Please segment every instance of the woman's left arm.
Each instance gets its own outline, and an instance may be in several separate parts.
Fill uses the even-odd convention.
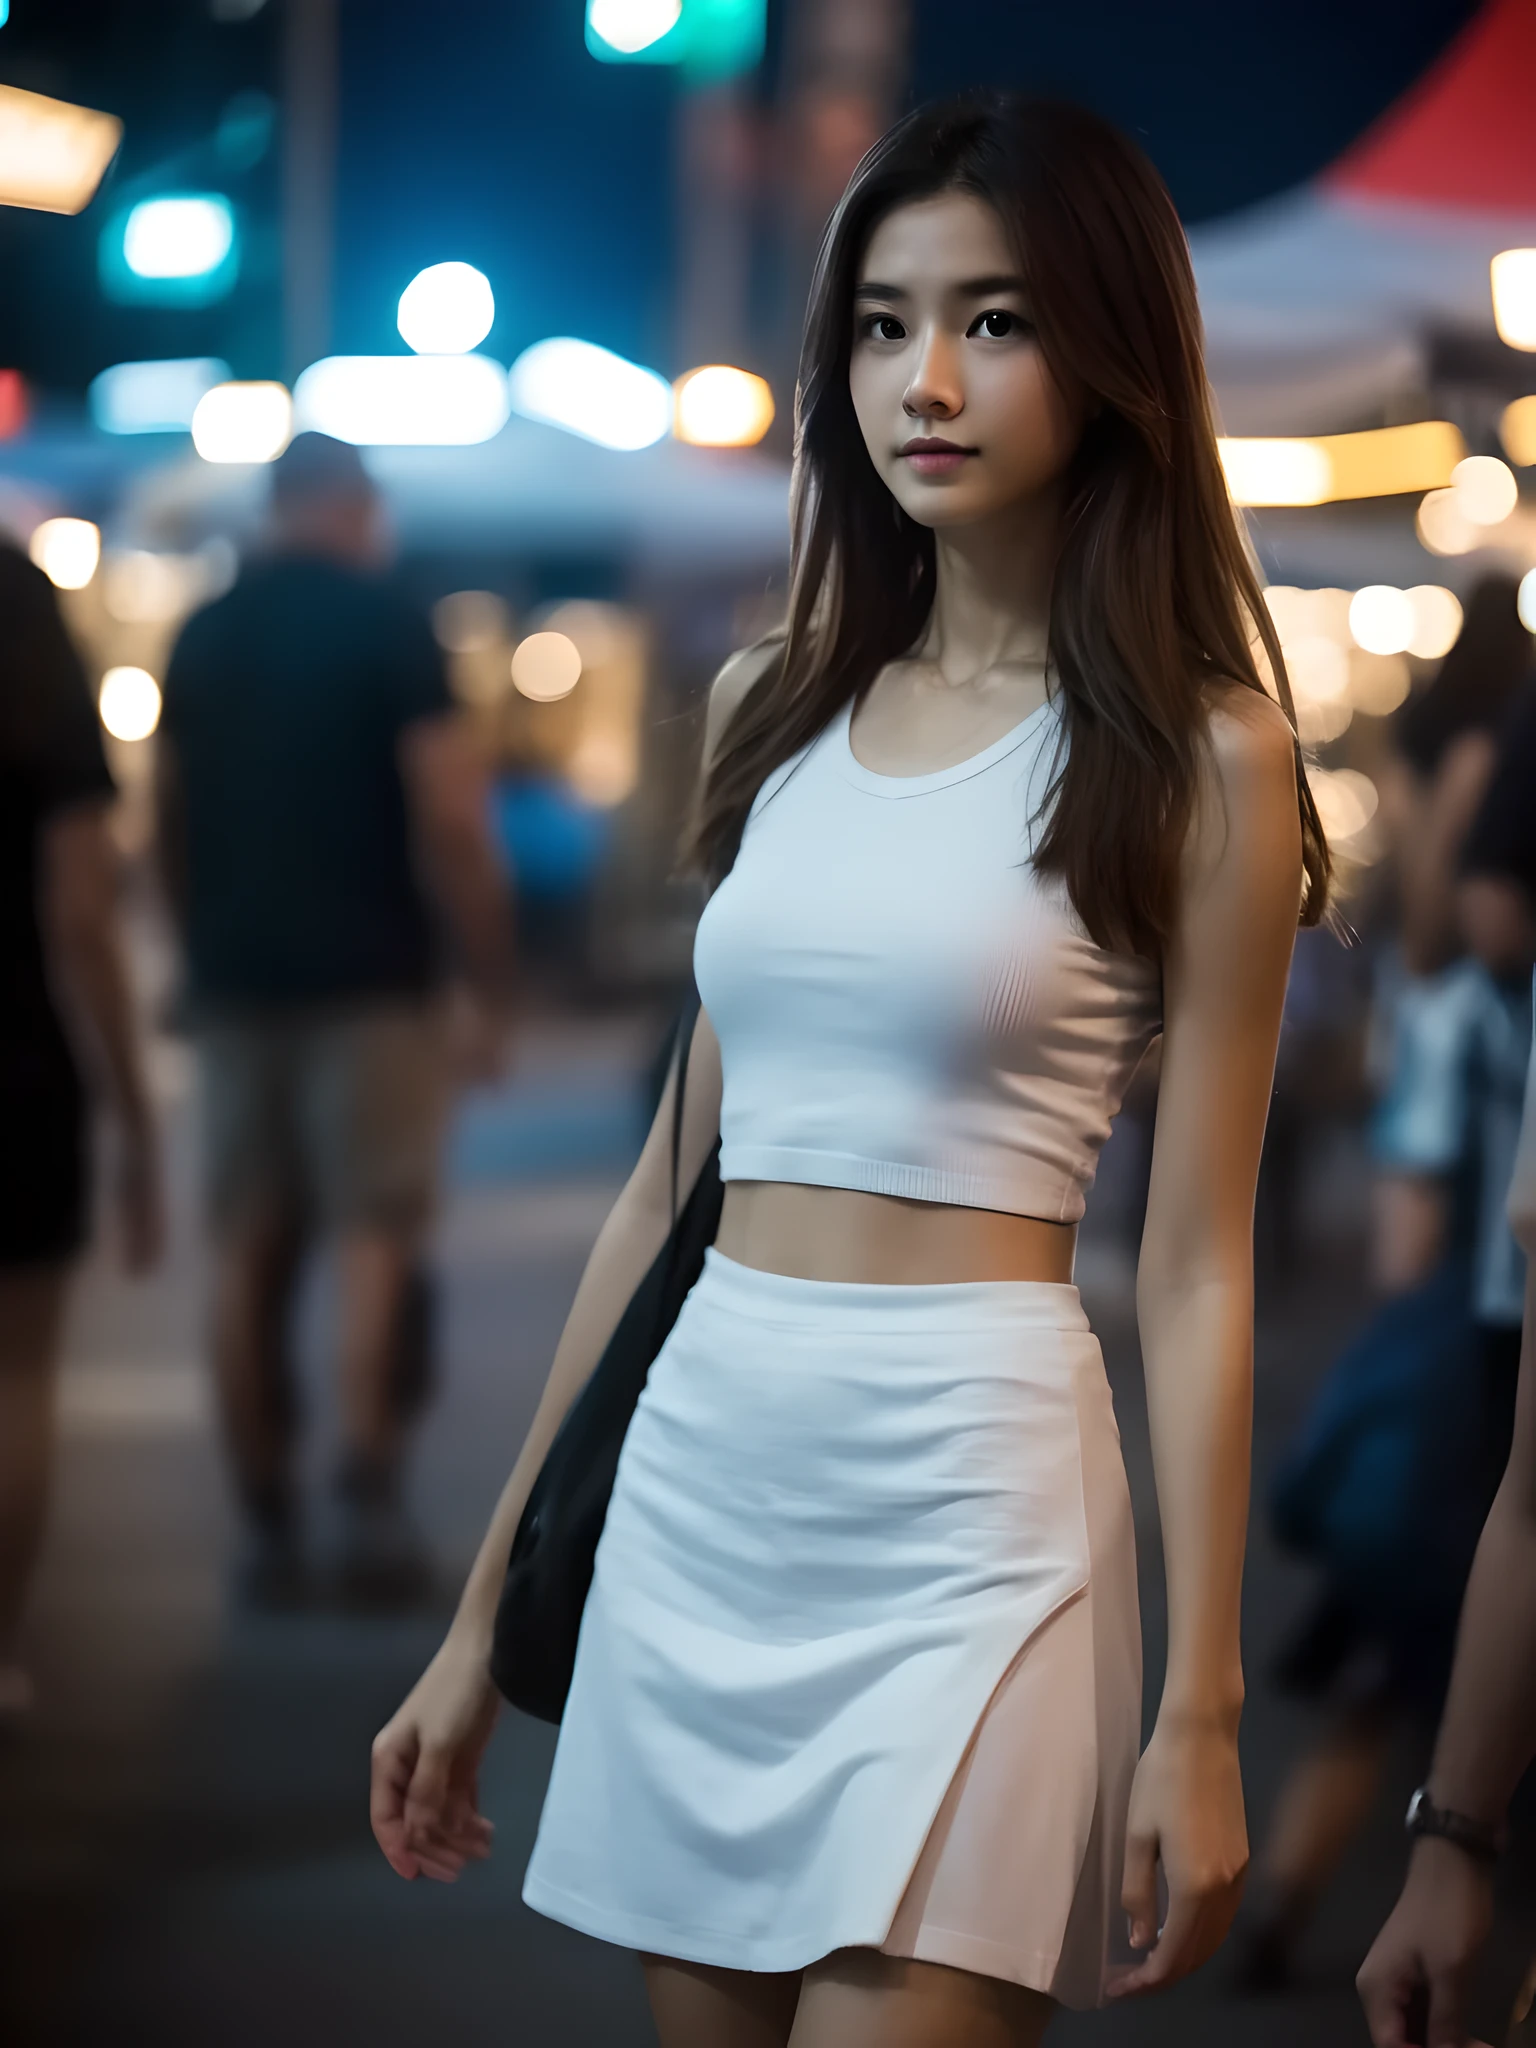
[[[1164,1041],[1149,1202],[1139,1264],[1137,1299],[1167,1583],[1168,1667],[1155,1730],[1137,1770],[1131,1799],[1123,1896],[1135,1947],[1152,1951],[1112,1987],[1118,1996],[1159,1987],[1194,1969],[1220,1946],[1239,1902],[1248,1854],[1237,1742],[1243,1694],[1239,1605],[1249,1497],[1253,1318],[1252,1226],[1255,1189],[1301,891],[1302,870],[1294,743],[1282,713],[1268,698],[1233,688],[1212,713],[1212,743],[1186,845],[1179,919],[1164,959]],[[1168,1915],[1159,1933],[1156,1870],[1160,1860],[1168,1894]]]

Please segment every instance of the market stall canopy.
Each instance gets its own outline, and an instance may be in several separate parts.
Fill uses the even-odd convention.
[[[1249,434],[1329,432],[1375,423],[1392,407],[1426,388],[1434,338],[1449,334],[1494,340],[1488,263],[1499,250],[1536,243],[1536,125],[1531,85],[1536,76],[1536,7],[1528,0],[1489,0],[1436,64],[1319,181],[1301,191],[1196,230],[1191,240],[1207,328],[1211,367],[1227,431]]]

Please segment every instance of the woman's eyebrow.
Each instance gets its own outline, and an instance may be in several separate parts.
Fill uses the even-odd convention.
[[[1026,281],[1019,274],[995,274],[960,281],[948,288],[957,294],[966,297],[983,297],[1002,293],[1019,294],[1026,291]],[[904,300],[912,296],[906,289],[895,284],[870,280],[856,284],[854,295],[856,299]]]
[[[1026,283],[1023,277],[1017,274],[996,274],[963,281],[953,288],[963,296],[979,297],[1002,293],[1023,293],[1026,289]]]

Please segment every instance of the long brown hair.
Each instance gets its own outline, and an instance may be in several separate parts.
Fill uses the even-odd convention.
[[[935,591],[935,537],[899,507],[869,459],[848,390],[856,271],[875,226],[896,207],[949,190],[973,194],[994,207],[1016,244],[1045,361],[1095,403],[1063,485],[1063,515],[1051,597],[1050,658],[1062,695],[1068,743],[1035,864],[1063,877],[1081,922],[1098,943],[1158,958],[1175,922],[1180,859],[1207,730],[1202,688],[1217,683],[1264,690],[1251,638],[1259,637],[1286,713],[1295,721],[1283,660],[1223,479],[1205,381],[1195,286],[1186,242],[1168,191],[1144,155],[1101,118],[1071,106],[987,93],[917,110],[894,127],[862,159],[824,237],[810,296],[798,384],[790,596],[782,652],[738,705],[702,781],[686,852],[713,882],[730,869],[751,802],[765,779],[920,639]],[[1305,877],[1301,921],[1314,924],[1325,910],[1330,858],[1297,753]]]

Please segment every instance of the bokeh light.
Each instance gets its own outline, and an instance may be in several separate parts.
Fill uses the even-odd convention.
[[[29,542],[30,557],[57,588],[71,590],[84,589],[95,575],[101,552],[101,533],[94,523],[72,517],[56,517],[41,522],[32,532]]]
[[[99,695],[99,712],[103,726],[116,739],[126,742],[142,741],[154,732],[159,722],[162,700],[159,685],[149,672],[137,666],[115,666],[104,672]]]
[[[196,406],[191,423],[193,446],[206,462],[221,464],[256,464],[272,462],[286,449],[293,432],[294,405],[286,387],[274,381],[223,383],[208,391]]]
[[[1519,494],[1517,481],[1507,464],[1494,456],[1470,456],[1458,463],[1453,470],[1451,486],[1459,512],[1476,526],[1493,526],[1502,522],[1517,506]]]
[[[511,407],[525,417],[550,424],[611,449],[633,452],[661,440],[671,428],[673,400],[671,387],[661,376],[595,345],[562,336],[536,343],[519,356],[510,373]]]
[[[0,204],[72,215],[86,207],[119,146],[123,124],[117,117],[9,85],[0,85]]]
[[[1356,645],[1370,653],[1385,655],[1402,653],[1409,647],[1416,629],[1415,609],[1406,592],[1389,585],[1373,585],[1357,591],[1349,607],[1349,628]]]
[[[483,273],[468,264],[451,260],[420,271],[400,297],[396,321],[401,335],[411,349],[422,354],[463,354],[475,349],[488,335],[495,320],[495,303],[490,283]]]
[[[144,199],[131,208],[124,223],[122,251],[125,264],[135,276],[146,279],[180,279],[201,277],[218,269],[231,254],[235,236],[234,217],[228,200],[216,193]]]
[[[1458,637],[1463,619],[1463,608],[1453,592],[1439,585],[1419,585],[1409,589],[1405,594],[1413,610],[1414,630],[1406,651],[1421,659],[1439,659],[1447,653]]]
[[[1313,442],[1299,439],[1223,438],[1218,446],[1230,494],[1239,506],[1305,506],[1324,503],[1331,496],[1332,468],[1326,453]]]
[[[212,357],[121,362],[101,372],[89,386],[88,401],[93,420],[103,431],[121,435],[188,431],[199,400],[211,389],[231,378],[228,364]]]
[[[574,690],[582,672],[582,657],[574,642],[563,633],[542,630],[528,636],[519,643],[511,658],[511,675],[514,686],[522,695],[536,702],[551,702],[567,696]]]
[[[710,365],[685,374],[674,386],[675,402],[674,433],[679,440],[696,445],[727,447],[751,446],[762,440],[776,414],[771,389],[764,378],[726,365]]]
[[[491,439],[507,421],[509,404],[506,374],[492,359],[477,354],[329,357],[310,365],[297,379],[294,395],[295,416],[299,425],[357,445],[473,445]]]
[[[1408,662],[1403,654],[1376,655],[1355,648],[1349,657],[1349,699],[1355,710],[1371,716],[1384,717],[1396,711],[1406,700],[1411,691],[1412,678]]]
[[[574,792],[585,801],[602,808],[614,807],[632,793],[637,781],[637,764],[634,750],[625,744],[622,736],[602,731],[594,731],[584,736],[575,749],[568,764],[568,779]]]
[[[1349,683],[1349,663],[1346,651],[1336,640],[1316,634],[1307,634],[1283,643],[1287,669],[1294,695],[1314,703],[1329,703],[1345,696]]]
[[[588,0],[586,17],[589,45],[593,39],[619,55],[632,56],[658,42],[676,26],[682,14],[682,0]]]
[[[1521,621],[1528,631],[1536,636],[1536,568],[1527,571],[1520,581],[1517,594],[1517,610]]]
[[[1495,325],[1500,338],[1509,346],[1523,350],[1536,350],[1536,248],[1509,249],[1491,259],[1490,280]]]
[[[1371,823],[1377,810],[1378,796],[1375,784],[1364,773],[1346,768],[1331,770],[1313,768],[1308,771],[1308,780],[1325,833],[1331,844],[1347,852],[1352,850],[1351,843],[1359,840]]]
[[[1536,465],[1536,395],[1529,395],[1512,401],[1504,410],[1500,420],[1500,438],[1510,462],[1520,466]]]
[[[1467,518],[1454,489],[1444,488],[1427,492],[1420,505],[1416,517],[1416,529],[1419,540],[1428,551],[1443,556],[1461,555],[1482,544],[1483,530]]]

